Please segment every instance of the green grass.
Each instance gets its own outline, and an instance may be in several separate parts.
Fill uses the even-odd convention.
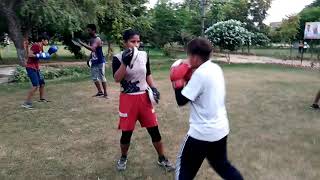
[[[276,48],[257,48],[259,49],[252,48],[251,50],[250,48],[250,53],[255,54],[253,55],[261,56],[272,57],[282,59],[290,59],[290,49]],[[307,53],[304,54],[304,59],[309,59],[318,60],[317,57],[317,53],[315,49],[312,55],[309,48],[307,52]],[[292,52],[292,59],[296,59],[300,60],[300,55],[298,51],[298,49],[293,49]],[[237,51],[240,52],[241,52],[241,50]],[[247,52],[247,50],[244,51]]]
[[[18,63],[16,50],[13,44],[1,49],[1,54],[2,60],[0,60],[0,64],[16,64]],[[59,49],[55,56],[54,55],[50,61],[56,62],[55,61],[80,61],[82,60],[76,59],[75,59],[73,54],[68,50],[64,47],[67,47],[63,45],[57,45]],[[87,57],[85,57],[85,59],[88,57],[90,53],[89,51],[84,48],[82,48],[82,50],[85,54]],[[103,52],[107,52],[107,46],[104,46],[103,48]],[[46,50],[51,46],[49,45],[44,48],[44,51],[48,51]],[[116,52],[118,49],[119,48],[115,48]]]
[[[48,98],[54,101],[47,104],[35,103],[36,110],[26,110],[19,107],[25,97],[29,83],[0,85],[0,102],[1,106],[0,131],[0,179],[102,179],[106,180],[143,179],[173,179],[174,175],[165,172],[156,165],[156,155],[147,132],[138,125],[134,133],[129,153],[128,170],[120,173],[115,170],[115,164],[119,154],[119,143],[120,133],[117,129],[119,85],[112,81],[110,68],[107,69],[108,89],[111,99],[95,98],[90,97],[96,92],[93,84],[88,76],[75,79],[70,78],[48,81],[46,87]],[[232,162],[241,172],[245,179],[252,180],[281,179],[300,180],[300,179],[317,180],[320,176],[320,160],[318,156],[320,149],[320,127],[319,118],[320,112],[314,111],[308,108],[319,86],[319,72],[271,65],[233,65],[223,64],[227,89],[227,96],[226,100],[231,130],[228,146],[229,157]],[[174,162],[181,142],[188,128],[188,107],[178,108],[176,104],[172,88],[168,79],[171,61],[167,59],[152,61],[153,75],[161,94],[161,102],[156,108],[167,156]],[[196,179],[219,179],[205,161],[198,174]]]
[[[2,60],[0,60],[0,65],[3,64],[16,64],[18,63],[16,51],[13,44],[10,45],[2,49],[1,48],[1,52]],[[84,61],[80,59],[75,59],[73,54],[62,45],[58,45],[59,50],[58,51],[51,59],[51,60],[47,62],[57,62],[62,61],[66,62],[79,61]],[[147,52],[149,52],[150,58],[151,59],[155,61],[162,61],[164,55],[161,49],[151,49]],[[185,57],[185,53],[177,52],[174,55],[180,58]],[[86,53],[86,57],[83,59],[87,59],[90,53],[89,51],[84,48],[81,49]],[[114,53],[118,53],[120,50],[118,47],[114,46],[113,49],[114,49]],[[106,56],[107,50],[107,46],[103,46],[103,51]],[[49,47],[48,45],[46,48],[45,46],[45,52]]]

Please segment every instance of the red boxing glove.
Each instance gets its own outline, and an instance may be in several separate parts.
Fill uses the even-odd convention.
[[[172,81],[172,85],[174,89],[178,89],[183,88],[188,80],[190,80],[192,74],[192,70],[189,64],[183,63],[183,61],[182,60],[178,60],[171,66],[170,75],[170,80]]]

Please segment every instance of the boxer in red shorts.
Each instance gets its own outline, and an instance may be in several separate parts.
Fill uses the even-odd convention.
[[[131,29],[124,31],[123,36],[124,45],[126,50],[114,56],[112,64],[114,80],[120,83],[121,87],[119,110],[119,116],[120,116],[118,129],[122,130],[122,135],[120,140],[121,156],[117,163],[117,170],[125,170],[126,168],[128,149],[129,149],[131,137],[137,120],[141,125],[141,126],[146,128],[151,137],[153,145],[158,154],[158,165],[159,165],[169,171],[173,171],[174,168],[164,154],[164,150],[158,126],[157,117],[150,99],[146,90],[150,87],[156,96],[160,97],[160,94],[155,87],[151,73],[149,59],[147,53],[144,51],[137,51],[140,44],[140,37],[139,33]]]

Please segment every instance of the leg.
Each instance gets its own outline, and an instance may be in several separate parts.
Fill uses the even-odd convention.
[[[168,171],[173,171],[175,169],[173,165],[170,162],[165,156],[164,153],[164,149],[163,144],[161,140],[161,136],[159,131],[158,126],[153,127],[147,128],[147,130],[151,137],[153,145],[156,150],[158,154],[158,165],[164,168]]]
[[[135,103],[137,102],[136,100],[136,96],[129,95],[122,93],[120,94],[119,103],[119,118],[120,116],[118,128],[122,130],[122,135],[120,141],[121,156],[117,163],[117,169],[120,170],[125,170],[126,168],[127,159],[127,155],[130,144],[131,137],[134,129],[135,127],[137,116],[137,107]]]
[[[98,92],[102,92],[101,88],[100,83],[99,81],[94,81],[94,83],[96,87]]]
[[[31,103],[32,99],[33,96],[36,91],[37,91],[38,87],[37,86],[33,86],[29,91],[27,95],[26,102],[27,103]]]
[[[46,85],[42,84],[44,85],[40,85],[39,91],[40,95],[40,100],[46,99],[44,97],[44,86]]]
[[[159,131],[158,126],[154,126],[156,127],[147,128],[147,130],[149,134],[151,137],[153,145],[156,150],[158,154],[159,158],[162,157],[164,157],[164,152],[163,145],[161,141],[161,136]]]
[[[228,180],[243,180],[243,178],[239,171],[234,167],[230,163],[227,158],[227,136],[220,140],[215,142],[211,142],[209,146],[209,152],[207,158],[210,164],[214,169],[223,179]]]
[[[102,84],[104,95],[106,98],[108,95],[107,90],[107,86],[106,82],[102,82]]]
[[[181,145],[180,150],[177,156],[176,167],[176,175],[175,179],[178,180],[193,180],[196,175],[203,161],[206,156],[207,150],[207,143],[209,142],[201,141],[200,141],[191,137],[187,135],[185,139]]]
[[[126,169],[127,157],[128,150],[130,145],[130,142],[133,131],[122,131],[122,135],[120,141],[121,156],[117,163],[117,168],[119,171],[124,170]]]
[[[128,152],[130,144],[132,133],[133,135],[133,131],[122,131],[122,135],[120,141],[120,145],[121,153],[122,157],[127,157]]]
[[[91,73],[92,79],[96,87],[98,92],[95,96],[99,96],[103,95],[100,84],[99,77],[99,67],[97,65],[93,65],[92,67],[91,65]]]
[[[25,107],[30,107],[31,109],[32,105],[31,103],[32,99],[32,98],[34,94],[37,90],[40,85],[39,78],[37,71],[37,70],[30,68],[26,68],[26,70],[32,84],[32,87],[27,94],[27,96],[24,104],[22,105]]]
[[[107,97],[107,88],[105,74],[105,63],[103,63],[98,67],[100,67],[99,70],[99,79],[101,80],[104,94],[105,97]]]
[[[44,90],[45,84],[44,79],[40,71],[41,70],[38,70],[37,75],[39,79],[40,89],[39,87],[40,100],[44,100],[45,99],[44,96],[45,98],[44,94]]]
[[[320,90],[319,90],[315,98],[313,103],[316,104],[318,104],[320,100]]]

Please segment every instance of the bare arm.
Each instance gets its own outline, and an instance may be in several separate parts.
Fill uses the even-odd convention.
[[[151,87],[155,87],[155,85],[152,75],[151,74],[147,76],[146,80],[149,86]]]
[[[115,82],[119,82],[125,77],[126,73],[126,65],[125,65],[122,63],[119,68],[114,74],[114,78]]]
[[[32,48],[28,49],[28,57],[32,58],[36,57],[34,53],[31,49]]]
[[[80,40],[79,39],[79,44],[80,44],[85,48],[91,51],[95,52],[97,47],[101,45],[101,40],[98,38],[96,38],[95,42],[91,45],[93,46],[89,46],[89,45],[85,43]]]

